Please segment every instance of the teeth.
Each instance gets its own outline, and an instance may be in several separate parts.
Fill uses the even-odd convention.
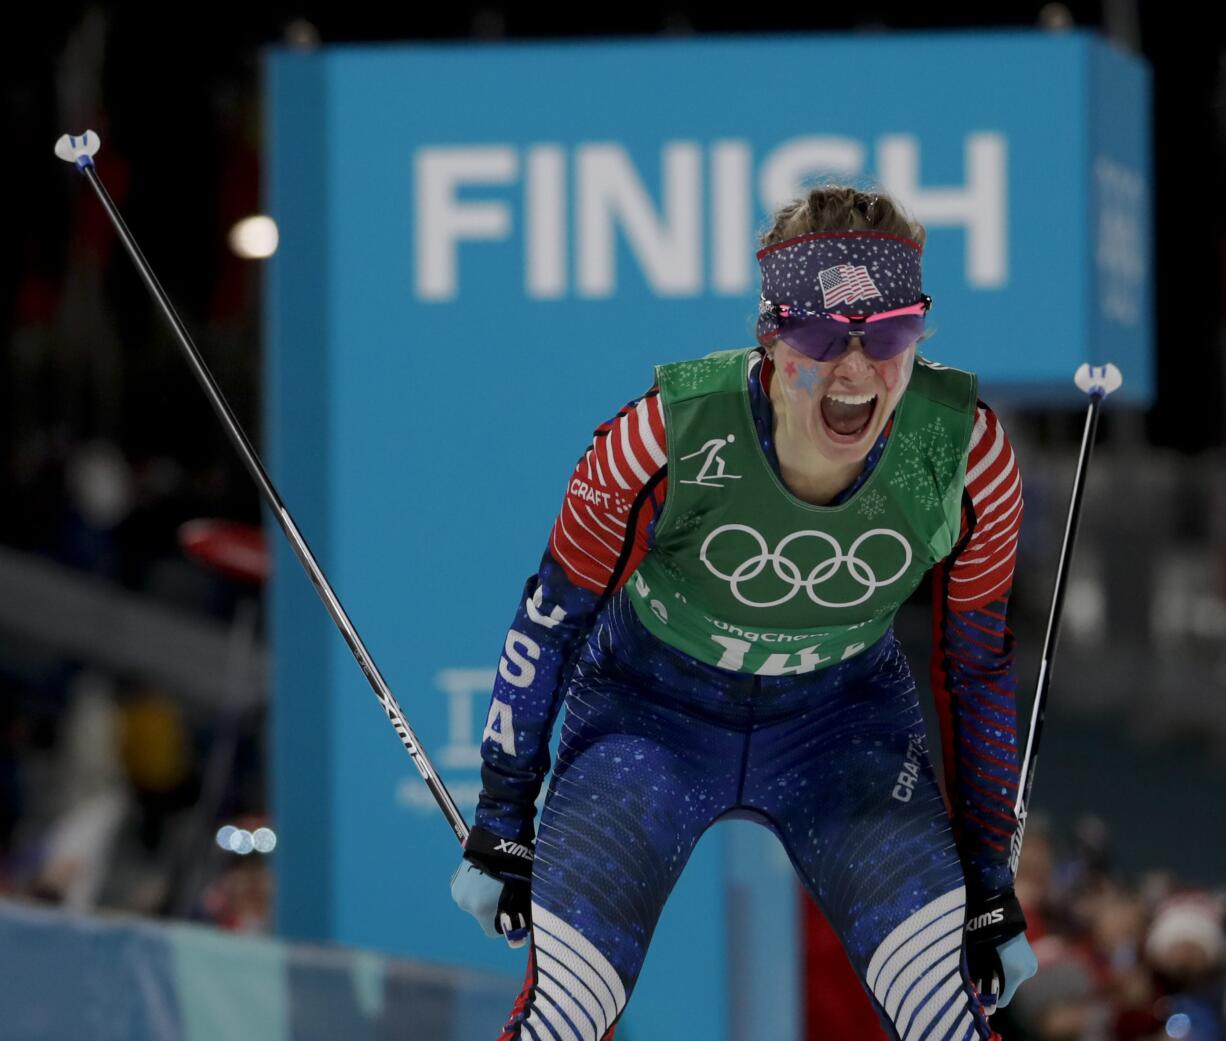
[[[867,403],[875,400],[876,394],[865,394],[857,395],[832,393],[827,395],[831,400],[840,403],[851,404],[855,405]]]

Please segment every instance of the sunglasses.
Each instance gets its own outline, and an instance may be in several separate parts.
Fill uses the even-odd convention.
[[[923,295],[920,301],[904,307],[872,315],[844,315],[827,312],[810,312],[784,304],[775,306],[774,315],[778,327],[776,335],[789,346],[815,361],[824,362],[834,361],[846,353],[851,337],[858,338],[866,355],[875,361],[886,361],[899,355],[919,339],[925,329],[925,317],[931,306],[931,297]]]

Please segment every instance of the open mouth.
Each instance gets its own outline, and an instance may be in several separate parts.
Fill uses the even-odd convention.
[[[825,395],[820,401],[820,411],[826,432],[835,443],[848,444],[857,442],[869,427],[876,409],[878,399],[875,394],[856,394],[835,393]]]

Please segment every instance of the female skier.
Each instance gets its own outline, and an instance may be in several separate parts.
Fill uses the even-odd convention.
[[[702,832],[722,817],[755,819],[778,835],[803,883],[839,936],[892,1040],[960,1041],[994,1036],[985,1016],[1035,970],[1008,863],[1019,768],[1011,633],[1005,619],[1022,508],[1020,475],[1003,427],[977,395],[975,376],[916,357],[930,301],[920,288],[924,230],[886,196],[828,184],[780,209],[762,240],[758,346],[656,367],[656,384],[600,427],[574,470],[538,571],[527,580],[502,654],[482,743],[482,794],[452,893],[458,905],[515,946],[532,939],[527,981],[499,1041],[608,1041],[632,991],[662,907]],[[933,683],[942,730],[948,810],[931,767],[914,679],[892,628],[892,617],[933,568]],[[564,702],[563,735],[536,834],[533,805],[549,765],[549,733]]]

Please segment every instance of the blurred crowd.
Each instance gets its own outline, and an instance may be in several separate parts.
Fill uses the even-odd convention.
[[[993,1023],[1007,1041],[1224,1041],[1226,1028],[1226,889],[1189,888],[1172,873],[1157,870],[1130,882],[1111,869],[1108,832],[1097,818],[1083,818],[1063,842],[1039,821],[1029,826],[1015,887],[1029,920],[1028,936],[1039,961],[1039,973],[1020,988],[1010,1006],[993,1016]]]
[[[116,910],[191,918],[233,928],[264,930],[270,922],[271,869],[265,858],[240,857],[215,846],[216,820],[228,818],[253,823],[263,819],[246,808],[263,805],[262,757],[255,719],[237,735],[227,762],[233,769],[221,800],[201,800],[205,766],[219,743],[228,740],[213,721],[197,721],[162,690],[94,670],[69,668],[21,686],[6,677],[0,703],[0,896],[22,897],[58,904],[75,911]]]
[[[102,645],[121,625],[99,617],[94,643],[68,650],[52,618],[34,619],[41,636],[0,629],[0,893],[51,901],[81,911],[107,908],[196,918],[235,928],[265,929],[270,919],[271,868],[265,857],[242,857],[217,849],[213,838],[220,821],[260,820],[264,812],[263,707],[204,703],[151,678],[149,668],[109,668]],[[5,569],[17,558],[44,562],[50,594],[96,596],[94,610],[109,613],[127,602],[149,604],[186,624],[209,624],[247,639],[230,642],[243,647],[259,640],[259,587],[192,557],[182,538],[185,524],[205,516],[252,516],[251,493],[220,463],[191,472],[166,455],[134,460],[109,438],[81,440],[46,438],[28,443],[3,482],[23,507],[0,518]]]
[[[0,702],[0,896],[36,899],[80,912],[115,910],[194,919],[233,929],[263,931],[270,926],[273,871],[268,857],[222,850],[216,840],[219,822],[230,821],[250,831],[264,824],[264,760],[261,734],[262,714],[233,719],[200,717],[162,689],[93,669],[68,667],[40,676],[29,667],[24,685],[5,677]],[[208,781],[219,765],[224,772],[220,786]]]

